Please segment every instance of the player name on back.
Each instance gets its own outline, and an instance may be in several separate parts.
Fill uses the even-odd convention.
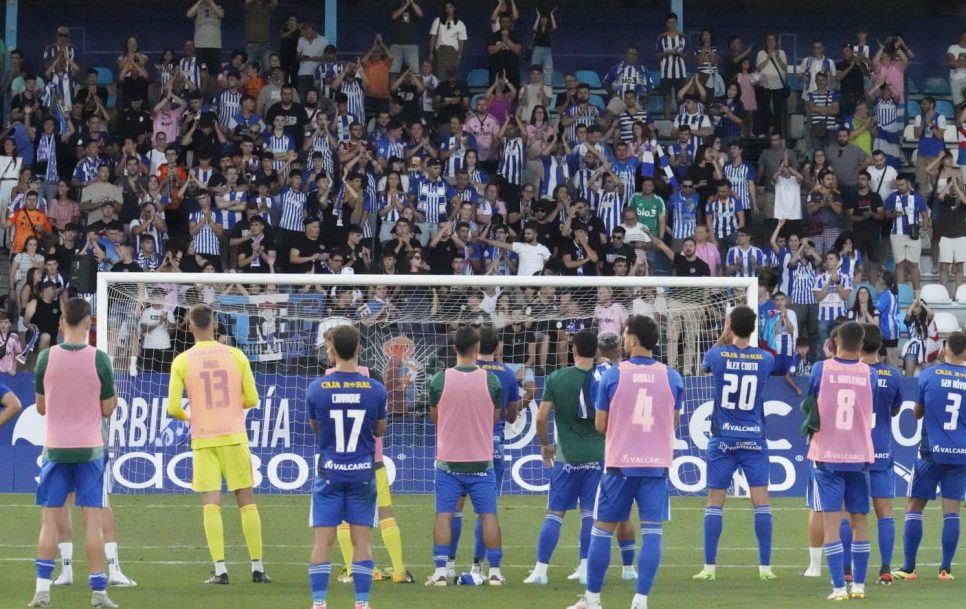
[[[869,377],[858,375],[834,374],[831,377],[831,383],[861,386],[866,386],[869,382]]]
[[[940,386],[943,388],[953,389],[962,391],[966,391],[966,379],[942,379],[940,382]]]

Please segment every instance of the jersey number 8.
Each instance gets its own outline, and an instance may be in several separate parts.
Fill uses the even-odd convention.
[[[837,430],[847,431],[851,430],[853,426],[854,416],[854,410],[856,399],[856,394],[854,390],[848,389],[840,389],[837,395],[837,403],[835,419],[835,426]]]

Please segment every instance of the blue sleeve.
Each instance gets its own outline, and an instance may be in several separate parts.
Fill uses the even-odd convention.
[[[683,409],[685,395],[683,378],[678,371],[670,368],[668,370],[668,379],[671,390],[674,396],[675,410],[679,411]]]
[[[415,198],[418,196],[418,190],[420,181],[418,178],[411,181],[409,191],[409,195]]]
[[[447,183],[446,190],[446,195],[447,199],[451,199],[457,195],[455,188]]]
[[[895,192],[892,192],[886,199],[884,203],[884,209],[887,211],[895,211],[897,197]]]
[[[915,192],[916,204],[916,212],[918,213],[927,212],[928,210],[923,198],[919,192]]]
[[[0,383],[0,398],[1,398],[12,391],[9,387],[2,383]]]
[[[318,415],[316,411],[316,406],[320,400],[321,385],[320,382],[313,382],[310,385],[306,394],[306,403],[308,415],[310,421],[318,421]]]
[[[719,351],[719,347],[715,347],[705,353],[703,360],[703,370],[706,372],[712,372],[714,364],[718,358],[717,357]]]
[[[808,387],[807,396],[818,398],[819,388],[822,376],[823,362],[818,362],[813,365]]]
[[[610,68],[603,78],[602,82],[605,86],[614,81],[616,77],[617,65]]]
[[[763,373],[766,381],[775,367],[776,360],[775,356],[771,353],[764,351],[763,353],[764,357],[764,361],[766,369]]]
[[[388,417],[387,410],[387,403],[388,395],[384,385],[381,383],[375,383],[375,394],[374,398],[377,402],[376,413],[376,420],[384,419]]]
[[[608,413],[611,400],[617,388],[619,377],[619,366],[614,365],[604,373],[599,385],[596,397],[596,409]]]
[[[498,378],[500,379],[503,390],[502,395],[504,408],[512,402],[519,400],[519,393],[518,386],[515,375],[507,368],[499,370]]]
[[[928,371],[923,373],[922,373],[917,384],[916,397],[915,402],[925,407],[926,401],[925,396],[928,382],[932,375]]]

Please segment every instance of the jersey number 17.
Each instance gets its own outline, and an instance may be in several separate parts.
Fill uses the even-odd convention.
[[[335,434],[336,452],[341,453],[351,453],[356,451],[366,412],[361,409],[352,409],[348,410],[331,410],[329,414],[333,422],[333,426]],[[348,441],[346,441],[346,426],[351,423],[351,429],[348,430]]]

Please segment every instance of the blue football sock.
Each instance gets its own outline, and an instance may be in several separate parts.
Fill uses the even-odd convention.
[[[553,552],[559,540],[560,531],[563,521],[562,517],[548,513],[545,517],[538,536],[537,551],[537,562],[549,564]]]
[[[829,570],[831,575],[833,587],[838,588],[845,587],[844,554],[843,545],[840,541],[823,545]]]
[[[89,584],[92,591],[97,592],[105,592],[107,588],[107,575],[103,572],[89,573]]]
[[[474,539],[473,562],[476,563],[480,563],[486,555],[486,549],[483,540],[483,533],[482,520],[477,516],[474,526]]]
[[[877,524],[878,528],[878,543],[880,550],[880,556],[881,564],[886,567],[891,566],[894,550],[896,531],[896,525],[894,517],[889,516],[879,519]]]
[[[704,522],[704,540],[705,564],[710,565],[715,565],[719,541],[723,528],[723,510],[721,507],[709,506],[705,509]]]
[[[331,569],[331,562],[325,562],[323,563],[311,563],[308,570],[310,587],[312,594],[313,602],[326,601]]]
[[[642,538],[636,592],[642,595],[648,595],[652,586],[661,562],[663,533],[662,525],[658,523],[651,523],[641,526]]]
[[[958,543],[960,535],[960,515],[957,513],[949,513],[944,515],[943,525],[941,538],[942,556],[941,570],[950,572],[952,562]]]
[[[593,593],[599,593],[602,587],[603,582],[610,560],[613,533],[596,527],[592,527],[591,540],[588,555],[587,582],[587,591]]]
[[[853,569],[852,573],[853,579],[853,583],[864,584],[866,579],[871,551],[871,545],[869,541],[859,542],[853,541],[851,545],[851,552],[853,563]]]
[[[903,541],[904,551],[904,561],[902,570],[906,572],[911,572],[915,570],[917,553],[923,534],[923,521],[922,512],[907,512],[905,516]]]
[[[458,547],[463,525],[463,517],[461,512],[456,512],[452,514],[451,525],[451,541],[447,553],[449,559],[454,560],[457,554]]]
[[[581,522],[579,536],[579,544],[578,553],[581,560],[587,559],[588,555],[591,538],[591,532],[594,520],[592,511],[587,510],[581,512]]]
[[[503,555],[503,552],[501,546],[496,548],[487,548],[485,551],[485,555],[490,568],[500,568]]]
[[[357,602],[368,602],[369,594],[371,589],[373,576],[374,564],[374,560],[368,560],[364,561],[354,561],[352,565],[352,571],[354,588]]]
[[[36,577],[39,579],[52,579],[52,574],[56,563],[52,560],[46,560],[38,558],[35,562]]]
[[[772,512],[770,505],[757,506],[754,510],[754,528],[758,544],[759,556],[759,565],[770,566],[772,546],[773,526]]]
[[[628,540],[618,540],[622,563],[623,566],[633,566],[636,558],[636,540],[633,538]]]
[[[843,565],[847,572],[851,572],[852,566],[852,558],[851,554],[852,538],[853,538],[851,525],[848,518],[843,518],[840,522],[840,538],[843,548]]]
[[[446,567],[449,547],[445,544],[434,544],[433,549],[433,556],[434,566],[437,568],[442,568]]]

